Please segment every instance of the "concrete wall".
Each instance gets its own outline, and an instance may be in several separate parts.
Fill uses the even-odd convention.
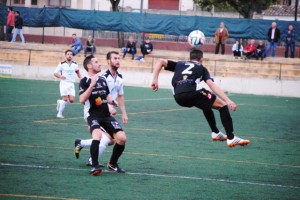
[[[247,78],[220,77],[219,77],[214,77],[215,83],[221,87],[224,90],[231,93],[252,94],[260,95],[283,96],[292,97],[296,97],[300,98],[300,92],[299,88],[300,84],[300,81],[274,80],[270,80]],[[52,75],[56,67],[43,67],[21,66],[12,66],[12,77],[15,78],[29,79],[44,80],[48,80],[59,81]],[[125,85],[130,86],[146,87],[150,88],[151,83],[152,79],[152,74],[147,72],[123,71],[120,68],[120,73],[122,73],[124,78]],[[159,80],[159,84],[160,88],[167,88],[171,89],[171,85],[172,73],[168,72],[164,72],[160,74]],[[81,67],[81,73],[86,76],[86,71]],[[204,82],[202,86],[207,88]],[[102,70],[103,71],[107,70],[104,67]]]

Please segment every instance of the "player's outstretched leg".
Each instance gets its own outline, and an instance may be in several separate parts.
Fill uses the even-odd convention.
[[[124,131],[118,131],[114,136],[116,142],[113,149],[112,155],[108,164],[107,165],[108,169],[115,172],[120,173],[125,173],[125,170],[120,167],[117,162],[118,162],[119,157],[121,156],[125,148],[126,139],[126,135]]]

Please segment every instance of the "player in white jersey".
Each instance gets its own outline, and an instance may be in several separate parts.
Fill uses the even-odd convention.
[[[118,105],[121,110],[122,114],[122,120],[124,124],[128,124],[128,119],[125,107],[124,97],[123,80],[122,75],[118,73],[118,70],[120,66],[120,57],[118,53],[119,52],[111,51],[107,53],[107,60],[109,67],[109,68],[102,76],[106,79],[107,85],[109,89],[111,98],[114,100],[118,101]],[[107,146],[110,145],[114,144],[114,140],[111,137],[106,131],[102,129],[102,131],[106,134],[102,134],[102,137],[99,146],[99,156],[100,158],[103,154]],[[92,140],[92,139],[83,140],[79,139],[75,139],[75,155],[77,159],[79,158],[79,154],[82,148],[91,146]],[[110,113],[114,115],[118,114],[114,106],[110,104],[108,104]],[[91,165],[91,157],[88,162],[88,165]]]
[[[75,74],[77,74],[77,77],[81,79],[81,76],[78,65],[76,62],[72,61],[73,55],[72,51],[70,50],[66,50],[65,52],[65,56],[66,60],[62,62],[60,62],[54,72],[54,76],[60,79],[60,94],[62,98],[61,100],[57,100],[57,109],[58,113],[57,114],[57,118],[64,118],[63,113],[64,110],[67,104],[72,103],[74,102],[75,96],[75,89],[74,85],[75,79]]]

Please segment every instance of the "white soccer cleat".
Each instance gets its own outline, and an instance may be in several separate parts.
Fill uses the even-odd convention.
[[[56,110],[59,111],[60,105],[60,101],[62,100],[57,100],[57,105]]]
[[[227,139],[227,146],[232,147],[239,145],[243,146],[249,144],[250,142],[250,140],[245,140],[235,136],[232,140]]]
[[[212,132],[211,135],[213,141],[223,141],[227,140],[227,136],[220,131],[219,132],[219,133]]]
[[[57,118],[59,118],[63,119],[65,117],[60,113],[58,113],[57,116]]]

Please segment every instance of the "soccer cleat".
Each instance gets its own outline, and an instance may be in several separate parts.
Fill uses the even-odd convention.
[[[58,113],[57,116],[57,118],[63,119],[65,117],[60,113]]]
[[[220,131],[219,132],[219,133],[212,132],[211,135],[213,141],[223,141],[227,140],[227,136]]]
[[[125,173],[125,169],[124,171],[117,163],[113,165],[113,164],[108,163],[107,166],[110,171],[113,171],[117,173]]]
[[[233,147],[239,145],[243,146],[249,144],[250,142],[250,140],[245,140],[235,136],[232,140],[227,139],[227,144],[229,147]]]
[[[103,171],[103,169],[98,165],[93,167],[92,167],[90,171],[91,174],[93,175],[97,175],[102,173]]]
[[[60,105],[60,101],[62,100],[57,100],[57,105],[56,110],[59,111]]]
[[[86,165],[87,166],[92,166],[92,161],[91,157],[90,157],[87,162]],[[97,165],[100,166],[102,168],[106,167],[105,166],[101,164]]]
[[[75,143],[74,141],[75,145],[75,150],[74,150],[76,158],[78,159],[79,157],[80,152],[83,147],[80,143],[81,141],[81,139],[75,139]]]

